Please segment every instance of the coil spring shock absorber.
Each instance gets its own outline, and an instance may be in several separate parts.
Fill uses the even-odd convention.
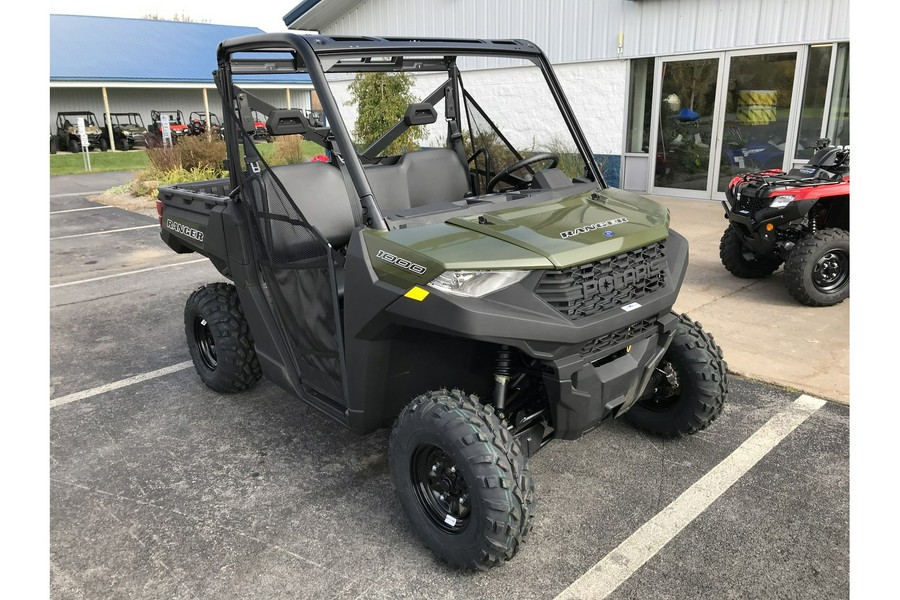
[[[499,411],[503,411],[505,407],[507,391],[507,386],[510,379],[512,360],[512,352],[507,345],[502,345],[497,352],[495,364],[494,383],[494,392],[493,397],[495,408]]]

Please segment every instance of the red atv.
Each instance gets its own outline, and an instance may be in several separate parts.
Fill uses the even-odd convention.
[[[265,142],[270,143],[274,142],[274,137],[267,131],[266,124],[267,116],[256,110],[251,112],[254,123],[255,130],[252,136],[253,140],[259,142]]]
[[[784,280],[788,291],[800,303],[810,306],[828,306],[840,303],[849,296],[849,270],[850,262],[849,239],[849,147],[833,147],[826,138],[817,142],[817,151],[807,164],[788,172],[773,170],[736,176],[730,183],[723,205],[730,223],[720,242],[720,258],[728,271],[740,278],[760,278],[770,275],[784,262]]]

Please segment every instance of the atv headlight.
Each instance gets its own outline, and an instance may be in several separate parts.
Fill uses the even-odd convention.
[[[771,208],[782,208],[786,206],[795,199],[793,195],[781,195],[775,197],[772,201],[770,205]]]
[[[481,297],[500,290],[519,282],[528,275],[530,271],[518,270],[501,270],[491,271],[460,270],[456,271],[446,271],[427,284],[434,288],[451,294],[469,297]]]

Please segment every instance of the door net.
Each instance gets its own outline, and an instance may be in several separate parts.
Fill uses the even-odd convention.
[[[331,399],[343,402],[343,393],[335,276],[335,253],[330,245],[304,216],[262,156],[248,135],[243,135],[246,170],[243,174],[242,199],[251,214],[256,247],[273,310],[280,320],[286,339],[290,346],[304,384]]]

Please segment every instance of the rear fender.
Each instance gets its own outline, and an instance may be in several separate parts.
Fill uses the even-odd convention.
[[[833,228],[837,228],[849,231],[850,227],[849,199],[849,195],[845,196],[837,196],[823,199],[816,203],[816,213],[817,217],[816,222],[819,227]]]

